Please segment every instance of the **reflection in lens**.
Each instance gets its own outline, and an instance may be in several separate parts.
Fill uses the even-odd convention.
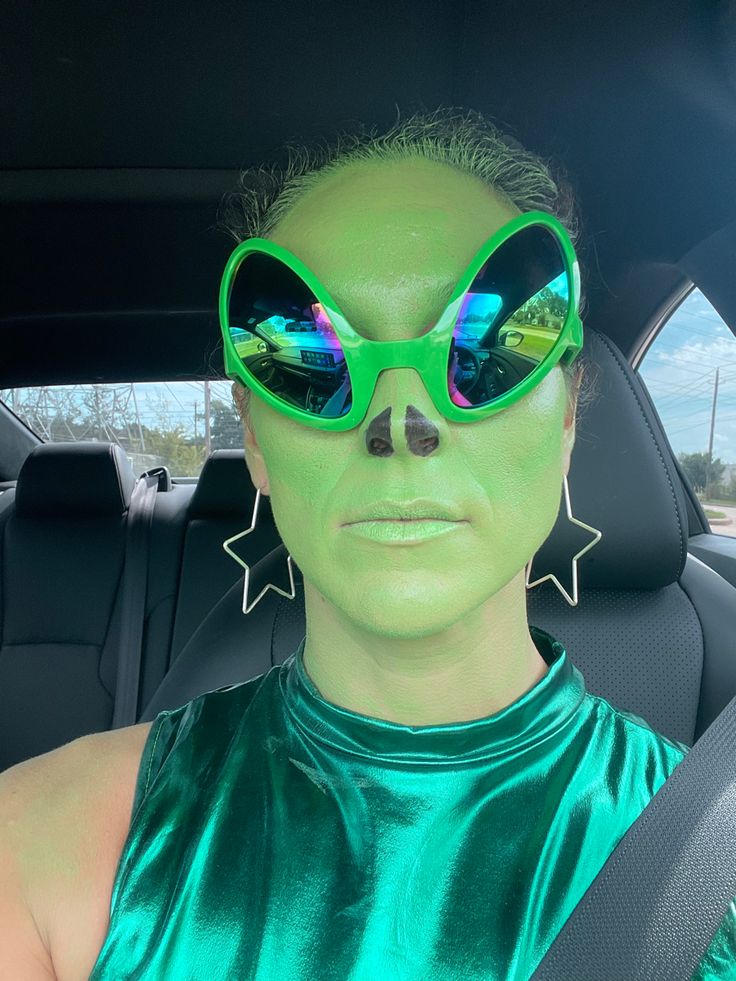
[[[253,252],[246,255],[234,278],[229,307],[230,335],[237,353],[247,371],[271,392],[289,405],[327,417],[335,418],[346,415],[352,404],[352,387],[343,350],[327,313],[310,288],[297,274],[277,258],[266,254]]]
[[[550,353],[558,339],[568,313],[570,298],[565,262],[556,236],[545,226],[531,225],[511,236],[490,256],[473,281],[465,297],[456,322],[448,360],[448,389],[451,400],[458,406],[473,407],[485,404],[512,390],[532,372]]]

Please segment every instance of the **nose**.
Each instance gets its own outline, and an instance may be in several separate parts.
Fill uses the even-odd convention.
[[[439,447],[439,430],[419,409],[412,405],[407,405],[405,414],[404,435],[407,447],[414,455],[426,457]],[[369,453],[376,456],[391,456],[394,451],[391,430],[391,415],[392,409],[390,405],[373,418],[367,427],[365,435],[366,447]]]
[[[418,372],[410,367],[383,371],[379,375],[369,407],[362,427],[367,451],[371,456],[389,456],[393,455],[426,457],[439,450],[444,443],[440,438],[447,428],[447,422],[437,410]]]
[[[436,450],[439,444],[439,432],[436,426],[418,409],[412,405],[407,405],[405,420],[405,437],[408,448],[415,455],[424,457],[429,455]]]

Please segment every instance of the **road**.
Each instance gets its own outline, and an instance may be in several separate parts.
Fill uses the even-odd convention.
[[[724,513],[730,519],[730,523],[724,524],[715,523],[711,524],[711,529],[712,533],[736,538],[736,506],[724,506],[720,504],[709,505],[703,501],[703,508],[710,509]]]

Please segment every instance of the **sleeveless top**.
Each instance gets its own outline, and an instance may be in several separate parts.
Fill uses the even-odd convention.
[[[533,625],[529,633],[549,668],[545,676],[507,708],[484,718],[452,724],[408,726],[354,713],[324,699],[305,671],[302,645],[280,665],[245,683],[213,690],[155,718],[142,753],[129,829],[112,888],[109,929],[89,981],[148,979],[247,981],[526,981],[622,836],[688,751],[688,746],[655,733],[644,720],[586,692],[583,678],[558,640]],[[693,979],[736,978],[736,903],[732,903]]]

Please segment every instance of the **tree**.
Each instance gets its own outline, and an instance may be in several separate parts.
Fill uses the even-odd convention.
[[[689,454],[683,453],[678,454],[678,461],[694,489],[698,493],[704,493],[708,482],[708,454],[703,452]],[[725,466],[718,458],[711,460],[709,480],[711,487],[720,482]]]
[[[110,428],[114,423],[115,397],[113,392],[104,385],[96,385],[83,389],[81,401],[81,409],[86,430],[84,438],[94,440],[107,441],[111,440]]]
[[[534,324],[542,326],[554,326],[562,323],[566,314],[568,306],[567,298],[554,290],[550,286],[545,286],[535,294],[527,299],[509,318],[509,322],[520,324]]]
[[[168,467],[173,477],[182,476],[196,476],[200,471],[203,465],[205,455],[203,446],[192,445],[187,442],[183,425],[177,425],[172,429],[164,430],[145,427],[145,439],[147,452],[160,459],[160,462]]]
[[[234,407],[220,400],[213,400],[211,405],[212,417],[210,433],[211,450],[232,448],[242,449],[244,444],[244,437],[241,421]]]

